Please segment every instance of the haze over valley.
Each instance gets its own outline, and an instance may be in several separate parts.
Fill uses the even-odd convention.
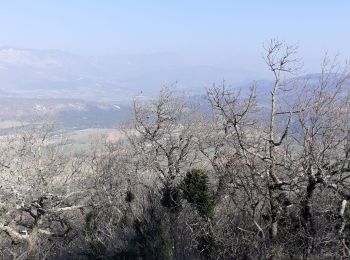
[[[350,37],[348,33],[350,1],[295,1],[257,0],[231,1],[179,0],[175,1],[65,0],[2,0],[0,4],[0,260],[307,260],[350,259]]]

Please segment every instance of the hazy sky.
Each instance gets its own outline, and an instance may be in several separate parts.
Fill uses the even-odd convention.
[[[297,43],[300,47],[300,56],[304,57],[306,69],[314,69],[326,49],[333,53],[339,52],[345,57],[350,58],[350,0],[292,0],[286,1],[264,0],[215,0],[208,1],[202,0],[142,0],[137,1],[127,0],[122,1],[112,0],[0,0],[0,45],[26,48],[47,49],[59,49],[85,55],[102,55],[165,52],[175,53],[190,63],[207,64],[229,64],[234,67],[250,68],[259,70],[261,64],[262,43],[273,36],[291,43]]]

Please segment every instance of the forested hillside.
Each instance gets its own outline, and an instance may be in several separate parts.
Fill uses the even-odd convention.
[[[70,143],[69,137],[56,135],[51,124],[38,124],[1,136],[0,231],[0,259],[172,259],[350,259],[350,211],[348,203],[350,199],[350,118],[349,67],[329,57],[324,58],[320,73],[316,78],[290,81],[300,70],[301,61],[298,57],[297,48],[273,39],[264,48],[264,60],[274,83],[263,98],[253,83],[249,91],[241,91],[224,83],[217,84],[206,90],[205,104],[197,104],[165,87],[154,100],[135,98],[132,104],[132,116],[120,128],[121,135],[107,140],[92,140],[89,148],[77,151],[67,148]]]

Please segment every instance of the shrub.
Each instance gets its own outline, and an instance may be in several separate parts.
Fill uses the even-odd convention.
[[[186,176],[182,182],[180,186],[183,193],[183,197],[196,208],[199,214],[203,218],[208,218],[212,217],[214,208],[213,197],[211,193],[209,188],[208,177],[206,173],[203,169],[192,169],[191,171],[187,172]]]

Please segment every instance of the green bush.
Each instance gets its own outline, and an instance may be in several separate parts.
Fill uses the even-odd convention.
[[[133,225],[134,235],[128,242],[127,248],[118,252],[114,257],[114,259],[120,259],[127,260],[131,259],[154,260],[162,260],[171,259],[171,255],[172,253],[170,244],[166,237],[166,228],[160,215],[155,209],[151,208],[145,212],[143,216],[135,220]]]
[[[186,176],[182,182],[180,186],[183,193],[183,197],[196,208],[200,216],[204,218],[208,218],[212,217],[214,208],[213,197],[210,191],[209,186],[208,177],[206,173],[203,169],[192,169],[191,171],[187,172]]]

